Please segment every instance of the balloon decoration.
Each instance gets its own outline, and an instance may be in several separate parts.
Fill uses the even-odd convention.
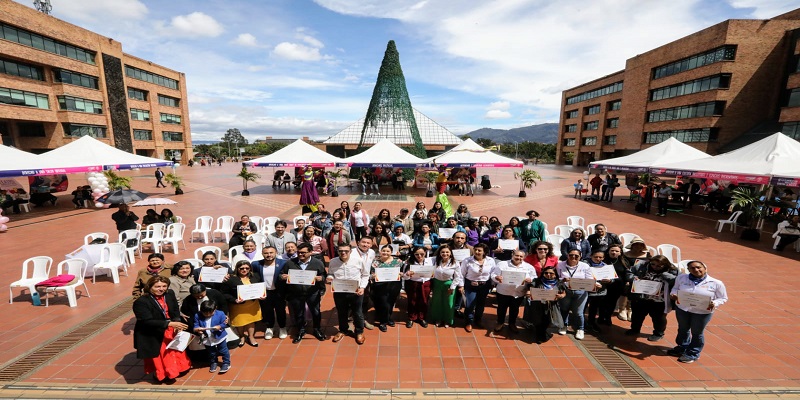
[[[1,224],[3,225],[0,225],[0,232],[5,232],[9,229],[8,228],[5,224]]]
[[[5,224],[9,222],[10,220],[9,218],[5,216],[1,216],[0,219],[0,224]]]
[[[10,221],[11,220],[7,217],[2,215],[2,210],[0,210],[0,232],[6,232],[8,229],[7,225],[4,225]]]
[[[90,185],[93,197],[95,200],[105,194],[109,192],[108,179],[103,172],[91,172],[87,174],[87,179]],[[95,207],[100,208],[104,207],[105,205],[96,201]]]

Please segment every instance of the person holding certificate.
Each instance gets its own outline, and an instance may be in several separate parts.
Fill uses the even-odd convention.
[[[532,265],[537,273],[537,276],[540,276],[542,270],[546,267],[550,266],[555,267],[559,262],[558,258],[553,251],[553,245],[546,241],[538,240],[533,242],[529,248],[531,249],[531,254],[525,257],[524,261]]]
[[[463,278],[458,284],[460,290],[466,301],[465,310],[465,319],[466,317],[465,330],[468,332],[472,332],[474,326],[482,328],[482,318],[485,306],[485,300],[492,287],[492,282],[490,279],[491,272],[495,267],[495,261],[491,258],[486,257],[489,248],[486,244],[480,243],[473,248],[474,255],[465,259],[461,263],[460,271]]]
[[[429,223],[425,222],[420,227],[420,232],[414,236],[413,247],[422,247],[426,249],[430,254],[434,253],[439,246],[438,239],[438,235],[432,232]]]
[[[576,249],[581,252],[581,256],[580,260],[586,260],[590,258],[591,254],[591,247],[586,237],[585,231],[581,228],[576,228],[571,231],[570,236],[561,242],[561,254],[562,252],[561,260],[566,261],[567,257],[571,250]]]
[[[575,338],[578,340],[584,340],[584,310],[589,295],[585,289],[579,289],[570,282],[574,279],[589,280],[594,280],[589,265],[581,261],[583,256],[581,249],[570,249],[567,254],[567,261],[560,261],[556,268],[559,275],[559,279],[566,283],[568,288],[564,297],[559,302],[559,306],[562,318],[564,322],[564,327],[559,330],[559,335],[566,335],[566,325],[571,322],[575,331]],[[601,286],[599,283],[595,283],[595,289]],[[570,312],[572,313],[571,320],[568,319]]]
[[[559,305],[559,301],[567,295],[568,288],[566,283],[558,279],[558,274],[555,266],[543,266],[540,276],[534,280],[529,296],[531,299],[527,314],[526,320],[535,326],[536,339],[536,343],[539,344],[546,342],[554,336],[550,333],[547,333],[547,329],[552,323],[560,330],[564,325]],[[536,297],[533,296],[536,291]]]
[[[465,228],[458,224],[456,218],[451,216],[447,219],[443,228],[449,230],[450,234],[447,238],[447,236],[441,228],[439,232],[440,244],[447,243],[452,243],[456,233],[460,232],[466,234]]]
[[[430,318],[437,326],[442,326],[446,328],[454,324],[454,292],[461,278],[459,263],[453,258],[451,250],[448,245],[442,245],[436,253],[434,274],[431,284],[432,295],[429,312]]]
[[[619,319],[626,322],[630,313],[630,306],[627,296],[623,295],[629,287],[628,283],[623,280],[630,266],[626,257],[622,256],[623,249],[621,244],[613,244],[608,247],[605,258],[603,262],[607,265],[613,265],[615,272],[620,279],[617,279],[607,286],[607,293],[605,297],[605,302],[601,305],[600,310],[598,324],[611,326],[611,316],[616,312]]]
[[[506,314],[508,311],[508,320],[509,330],[513,333],[517,333],[518,329],[516,325],[516,321],[519,313],[519,309],[530,285],[536,277],[535,269],[529,264],[523,261],[526,252],[519,250],[515,250],[510,261],[501,261],[494,267],[490,275],[491,279],[497,283],[497,324],[494,329],[495,334],[503,330]]]
[[[497,238],[490,241],[489,246],[493,251],[493,255],[496,261],[506,261],[511,260],[512,256],[515,251],[520,250],[524,252],[527,248],[523,242],[519,240],[515,233],[514,228],[510,225],[508,225],[503,228],[501,235]]]
[[[399,257],[403,260],[406,260],[411,249],[413,241],[405,232],[405,227],[401,224],[396,224],[392,236],[392,243],[398,246]]]
[[[666,294],[674,284],[676,278],[679,273],[676,267],[672,265],[664,255],[656,255],[648,261],[639,261],[626,275],[626,281],[631,282],[631,291],[628,296],[631,302],[632,314],[630,318],[631,328],[624,333],[629,336],[638,336],[645,318],[650,315],[653,325],[653,334],[648,337],[648,341],[654,342],[662,339],[667,325],[666,315],[669,305]]]
[[[393,327],[396,325],[392,318],[392,314],[396,301],[401,289],[400,272],[403,265],[402,261],[393,257],[391,245],[387,244],[381,248],[378,255],[371,265],[371,276],[372,280],[371,291],[371,297],[376,313],[376,317],[379,329],[384,333],[388,330],[387,325]]]
[[[228,304],[229,304],[230,322],[231,327],[236,328],[237,334],[240,338],[238,347],[243,347],[246,341],[249,346],[258,347],[258,343],[255,340],[255,323],[262,320],[261,308],[259,300],[266,300],[266,294],[259,299],[243,300],[240,296],[239,290],[241,285],[249,285],[261,282],[258,276],[252,273],[252,268],[250,262],[246,260],[241,260],[236,263],[235,272],[224,284],[222,290]]]
[[[407,299],[407,305],[408,321],[406,324],[407,329],[413,327],[415,321],[425,328],[428,326],[427,319],[429,300],[431,292],[431,283],[432,273],[418,273],[421,271],[434,270],[433,258],[427,258],[427,251],[423,248],[418,247],[413,249],[412,256],[405,265],[403,279],[405,283],[405,288]]]
[[[602,286],[595,291],[588,293],[588,322],[586,325],[587,330],[596,333],[600,332],[597,317],[602,305],[604,304],[608,286],[617,280],[616,273],[612,266],[604,264],[605,253],[602,251],[593,251],[591,258],[587,262],[591,270],[594,277]]]
[[[722,281],[709,276],[705,264],[700,261],[692,261],[687,264],[689,273],[678,276],[673,287],[670,292],[670,298],[677,303],[675,308],[678,325],[678,333],[676,339],[677,346],[667,352],[670,356],[677,356],[679,361],[685,363],[691,363],[698,359],[704,346],[704,329],[710,321],[714,311],[728,300],[726,289]]]
[[[338,257],[331,260],[329,274],[326,280],[333,285],[333,298],[337,311],[339,326],[339,330],[333,337],[332,342],[339,342],[346,336],[354,335],[349,329],[348,318],[352,312],[353,318],[354,332],[356,343],[360,345],[365,342],[364,331],[365,324],[362,308],[363,295],[369,281],[369,270],[358,257],[351,257],[352,250],[350,244],[343,244],[337,249]],[[339,290],[339,283],[343,284],[343,289]],[[350,291],[354,285],[356,290]]]
[[[298,327],[297,336],[292,340],[294,344],[300,343],[306,332],[305,310],[307,305],[311,314],[314,329],[313,334],[320,341],[328,340],[321,327],[321,320],[320,305],[321,297],[325,290],[325,282],[326,271],[323,262],[312,257],[312,246],[308,243],[304,243],[297,246],[297,259],[287,261],[282,271],[281,279],[287,281],[286,292],[287,302],[295,319],[294,324]],[[313,272],[314,278],[308,283],[301,278]],[[293,280],[289,279],[293,274],[297,278]]]
[[[260,281],[264,282],[267,295],[265,299],[260,301],[262,317],[266,327],[264,335],[265,340],[271,340],[274,336],[273,329],[276,319],[279,327],[279,338],[284,340],[287,336],[286,325],[287,320],[284,281],[280,280],[281,271],[287,261],[277,257],[277,249],[272,246],[268,245],[262,249],[262,259],[251,264],[253,274],[257,276]]]
[[[229,278],[229,276],[233,274],[233,272],[227,263],[224,265],[218,262],[217,259],[216,253],[212,251],[207,251],[202,256],[203,265],[199,268],[194,269],[192,273],[193,273],[195,281],[199,283],[203,283],[205,287],[221,291],[222,283]],[[204,268],[212,268],[221,275],[223,270],[225,272],[225,276],[220,280],[210,280],[208,279],[204,280],[202,274]],[[224,270],[220,269],[224,268]]]

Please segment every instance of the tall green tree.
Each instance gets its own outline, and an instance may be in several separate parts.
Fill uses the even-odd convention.
[[[232,128],[227,130],[225,134],[221,139],[224,145],[230,144],[232,146],[241,147],[247,145],[248,143],[247,139],[245,138],[237,128]]]

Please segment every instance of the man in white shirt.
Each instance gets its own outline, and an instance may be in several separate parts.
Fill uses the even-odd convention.
[[[516,321],[519,313],[519,309],[530,285],[536,277],[536,273],[533,266],[523,261],[526,253],[520,250],[514,250],[511,260],[499,262],[493,269],[491,273],[491,279],[497,283],[497,324],[494,329],[495,332],[500,332],[504,326],[506,313],[508,312],[508,320],[509,330],[513,333],[517,333]],[[520,285],[505,283],[506,280],[503,274],[507,271],[515,271],[522,272],[526,275],[523,281]]]
[[[286,232],[287,224],[285,221],[280,220],[274,224],[275,232],[268,235],[266,240],[268,246],[276,247],[278,255],[283,255],[286,243],[293,242],[297,241],[295,236],[291,232]]]
[[[373,238],[370,236],[365,236],[360,238],[352,256],[357,257],[367,270],[370,270],[372,263],[376,256],[375,252],[372,248]],[[370,288],[368,284],[365,289],[364,298],[362,302],[362,313],[365,318],[370,306]],[[375,326],[365,321],[365,327],[370,330],[374,329]]]
[[[279,338],[283,339],[287,337],[286,324],[287,320],[285,294],[282,286],[283,282],[280,278],[281,271],[286,261],[277,257],[277,251],[275,247],[268,245],[262,249],[262,255],[263,259],[253,262],[251,266],[253,273],[260,278],[260,280],[266,284],[267,296],[264,300],[260,300],[262,314],[262,318],[266,325],[265,335],[265,339],[269,340],[273,338],[273,327],[277,319],[279,330]]]
[[[365,322],[362,307],[364,293],[369,281],[369,267],[356,257],[351,257],[352,250],[349,244],[342,244],[337,249],[338,257],[330,260],[328,282],[332,284],[334,280],[353,281],[358,280],[358,288],[355,293],[334,291],[333,297],[337,310],[339,322],[339,331],[333,338],[332,342],[338,342],[346,336],[352,334],[348,327],[348,316],[352,311],[356,343],[360,345],[366,341],[363,334]]]

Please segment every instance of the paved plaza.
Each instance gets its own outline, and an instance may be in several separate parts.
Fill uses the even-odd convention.
[[[7,382],[0,396],[67,397],[134,397],[199,396],[230,397],[271,396],[320,398],[325,397],[477,397],[482,390],[497,398],[550,394],[565,398],[689,396],[688,388],[701,390],[697,398],[737,394],[743,397],[800,394],[800,320],[796,306],[800,288],[800,254],[789,248],[780,254],[771,249],[774,224],[767,224],[760,242],[746,242],[726,229],[719,233],[713,228],[717,219],[728,217],[696,207],[686,212],[671,212],[665,218],[635,213],[623,186],[612,203],[596,203],[573,199],[572,185],[584,170],[550,165],[533,167],[545,178],[524,198],[517,197],[519,186],[511,170],[478,170],[478,175],[489,174],[497,188],[477,191],[473,198],[449,194],[452,204],[466,203],[473,215],[496,215],[504,222],[533,208],[550,227],[565,223],[568,215],[581,215],[590,224],[605,223],[611,233],[636,232],[651,246],[668,243],[681,247],[683,259],[700,259],[709,266],[709,274],[725,282],[730,300],[716,312],[706,332],[707,345],[700,359],[692,364],[681,364],[664,352],[674,345],[676,321],[670,313],[666,337],[655,344],[644,339],[651,329],[647,320],[641,338],[623,336],[630,323],[613,318],[614,325],[580,343],[568,334],[537,346],[528,332],[493,334],[495,305],[492,295],[483,321],[486,328],[467,333],[457,320],[455,328],[405,328],[405,298],[398,301],[397,326],[385,333],[366,330],[366,343],[360,347],[352,340],[319,342],[309,335],[297,346],[290,339],[265,341],[258,332],[260,346],[232,349],[232,370],[224,375],[210,373],[204,365],[193,369],[171,386],[155,385],[135,356],[132,341],[134,319],[128,304],[135,271],[146,266],[146,254],[116,286],[106,276],[88,284],[91,297],[79,296],[78,307],[69,309],[65,295],[51,300],[49,308],[32,306],[28,291],[12,290],[14,303],[4,305],[4,330],[0,337],[0,376]],[[170,207],[187,224],[187,250],[165,254],[168,265],[190,256],[203,243],[188,241],[196,216],[242,215],[277,216],[288,220],[300,214],[299,190],[271,188],[272,168],[254,169],[263,177],[250,187],[251,197],[240,197],[242,186],[235,163],[217,167],[179,167],[186,184],[184,196],[171,196],[171,189],[156,189],[151,170],[125,172],[134,178],[134,188],[155,196],[168,196],[180,203]],[[30,256],[45,255],[54,258],[54,265],[82,244],[84,234],[100,231],[116,235],[110,210],[74,210],[68,195],[61,195],[58,204],[12,218],[9,231],[0,235],[0,253],[5,261],[0,280],[6,284],[19,279],[21,262]],[[432,202],[421,188],[395,193],[386,189],[382,192],[407,195],[406,201],[361,200],[371,216],[383,207],[395,213],[402,207],[412,208],[416,201]],[[331,296],[323,297],[323,324],[330,337],[336,332],[336,315]],[[331,211],[344,199],[353,204],[361,192],[342,187],[339,198],[321,197]],[[51,348],[59,348],[27,372],[15,373],[15,367]],[[73,175],[71,187],[81,183],[82,177]],[[146,209],[132,208],[141,217]]]

